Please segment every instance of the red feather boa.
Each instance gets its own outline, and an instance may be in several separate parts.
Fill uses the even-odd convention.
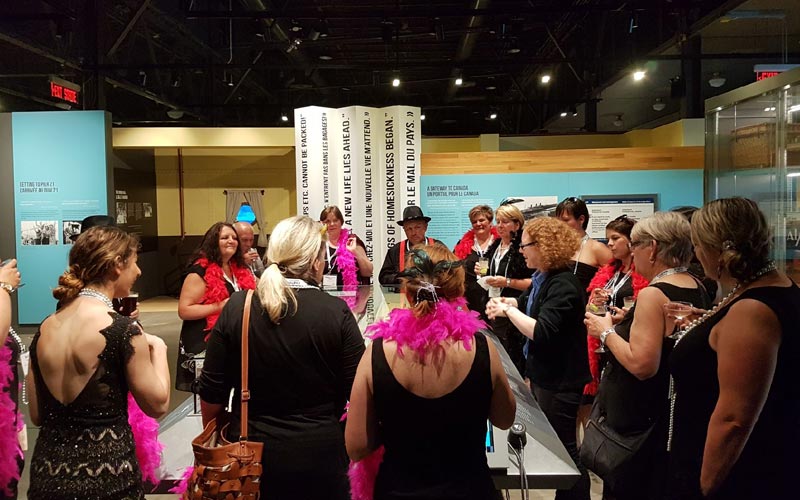
[[[210,262],[205,258],[200,258],[195,263],[206,269],[204,279],[206,286],[206,290],[201,300],[201,304],[212,304],[217,303],[229,298],[222,267],[216,263]],[[255,289],[255,281],[254,276],[248,268],[239,266],[231,260],[230,265],[231,271],[240,289],[245,290]],[[220,313],[216,312],[206,317],[206,330],[210,331],[216,323]]]
[[[584,388],[583,394],[593,396],[597,394],[600,380],[600,354],[594,351],[600,347],[600,340],[587,334],[587,344],[589,364],[592,380]],[[598,270],[587,288],[587,292],[591,292],[594,288],[603,288],[613,276],[617,272],[617,263],[613,261]],[[635,271],[635,269],[632,264],[633,271],[631,275],[634,298],[638,296],[639,291],[649,285],[649,281]]]
[[[474,230],[469,229],[455,247],[454,252],[458,259],[462,260],[468,256],[472,251],[475,243]],[[491,234],[494,239],[499,239],[500,237],[494,225],[490,229]]]

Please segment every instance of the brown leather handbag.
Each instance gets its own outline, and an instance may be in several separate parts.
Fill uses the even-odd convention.
[[[241,434],[238,442],[232,443],[223,438],[226,426],[220,426],[216,419],[212,420],[192,442],[193,451],[195,459],[194,469],[186,491],[183,495],[183,500],[257,500],[260,495],[260,480],[262,472],[261,460],[264,443],[248,441],[248,401],[250,396],[248,382],[248,350],[249,320],[253,291],[249,290],[245,299],[242,324],[241,361]]]

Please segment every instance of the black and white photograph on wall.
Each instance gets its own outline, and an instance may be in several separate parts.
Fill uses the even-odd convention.
[[[517,207],[522,213],[525,220],[528,220],[537,217],[550,215],[555,209],[558,203],[558,196],[510,196],[502,201],[502,204],[511,204]]]
[[[58,245],[58,240],[57,221],[21,221],[21,244],[26,246],[43,245]]]
[[[124,202],[116,202],[116,220],[117,224],[127,224],[128,217],[127,208],[127,204]]]
[[[74,241],[73,237],[77,237],[80,233],[81,227],[81,220],[63,220],[62,223],[62,244],[67,245],[71,245]]]

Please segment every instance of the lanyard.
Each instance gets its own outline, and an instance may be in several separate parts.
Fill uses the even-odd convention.
[[[486,252],[491,245],[494,240],[494,238],[491,234],[486,243],[486,249],[482,249],[476,237],[474,240],[473,249],[479,257],[479,258],[483,258]]]
[[[326,261],[328,265],[328,274],[337,274],[332,270],[337,266],[336,262],[337,258],[338,247],[333,249],[326,242]],[[331,249],[333,251],[331,254]]]
[[[620,280],[620,270],[617,270],[611,279],[607,283],[604,288],[611,291],[611,304],[616,306],[616,296],[618,292],[631,276],[632,270],[631,268]]]
[[[490,265],[489,275],[496,276],[499,271],[500,264],[505,256],[509,254],[508,253],[509,249],[510,251],[511,245],[507,246],[503,253],[501,246],[502,246],[502,242],[498,247],[493,257],[492,261]],[[510,262],[507,262],[503,276],[507,278],[508,270]],[[492,266],[495,269],[492,272]]]
[[[234,291],[240,291],[235,275],[233,274],[233,270],[231,270],[231,278],[229,278],[223,271],[223,276],[225,280],[233,286]]]

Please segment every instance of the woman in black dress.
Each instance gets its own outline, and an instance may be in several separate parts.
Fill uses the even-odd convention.
[[[352,385],[359,359],[364,351],[364,343],[353,315],[344,301],[319,290],[325,263],[325,241],[321,234],[321,225],[308,217],[294,217],[280,221],[273,231],[267,253],[267,266],[259,282],[257,294],[253,299],[250,320],[250,394],[248,423],[250,439],[265,443],[261,489],[261,500],[291,498],[344,500],[348,498],[347,463],[343,431],[339,421]],[[233,294],[212,331],[202,372],[197,382],[204,424],[223,415],[232,388],[234,401],[239,399],[241,360],[241,326],[245,292]],[[234,404],[226,437],[232,440],[238,439],[240,426],[240,406]]]
[[[725,296],[714,308],[685,326],[669,362],[674,381],[671,447],[672,499],[712,498],[733,499],[790,498],[796,496],[796,457],[800,444],[800,386],[797,382],[797,361],[800,357],[800,339],[797,328],[800,323],[800,288],[776,268],[769,256],[772,238],[770,228],[755,202],[741,197],[711,201],[696,213],[692,221],[692,235],[697,255],[707,276],[717,279]]]
[[[482,259],[488,259],[489,248],[499,237],[497,230],[493,224],[494,213],[488,205],[478,205],[469,210],[469,219],[472,227],[464,234],[454,249],[454,253],[458,259],[465,261],[464,269],[465,273],[465,297],[469,308],[483,315],[487,298],[486,291],[477,282],[479,278],[485,274],[481,274],[478,262]]]
[[[570,197],[561,201],[556,208],[555,215],[575,231],[580,239],[580,244],[572,258],[571,267],[573,272],[578,278],[584,289],[588,287],[598,269],[611,261],[612,255],[608,247],[602,243],[591,238],[586,231],[589,221],[589,214],[588,209],[584,201],[575,197]]]
[[[640,221],[632,229],[630,242],[635,269],[651,283],[639,292],[636,302],[621,322],[613,327],[611,315],[600,316],[587,312],[585,317],[588,333],[600,339],[609,357],[594,404],[609,426],[621,435],[642,437],[643,443],[638,450],[634,450],[629,460],[604,478],[604,499],[645,499],[660,498],[663,494],[667,465],[666,443],[668,422],[668,395],[669,377],[667,361],[673,342],[668,336],[673,333],[674,324],[665,318],[664,305],[671,301],[687,301],[698,307],[707,307],[705,292],[697,280],[688,273],[687,266],[692,254],[689,223],[683,216],[672,212],[659,212]]]
[[[380,445],[386,450],[374,486],[374,500],[492,500],[496,494],[486,459],[487,418],[496,426],[507,430],[513,422],[516,404],[495,346],[479,330],[483,326],[476,313],[467,309],[463,297],[464,271],[454,255],[441,244],[411,250],[402,278],[410,309],[394,309],[386,320],[367,329],[373,342],[360,362],[352,392],[347,427],[347,449],[352,460],[360,461]]]
[[[486,307],[489,318],[507,317],[521,333],[529,339],[525,375],[529,378],[532,392],[558,437],[578,467],[582,476],[570,490],[557,490],[556,500],[588,500],[590,487],[588,473],[581,464],[578,455],[576,431],[576,419],[584,385],[591,380],[587,357],[586,331],[582,322],[586,301],[585,289],[572,272],[569,260],[580,244],[577,235],[563,222],[551,217],[540,217],[528,221],[524,226],[519,247],[529,269],[535,269],[530,290],[518,298],[506,297],[493,298]]]

